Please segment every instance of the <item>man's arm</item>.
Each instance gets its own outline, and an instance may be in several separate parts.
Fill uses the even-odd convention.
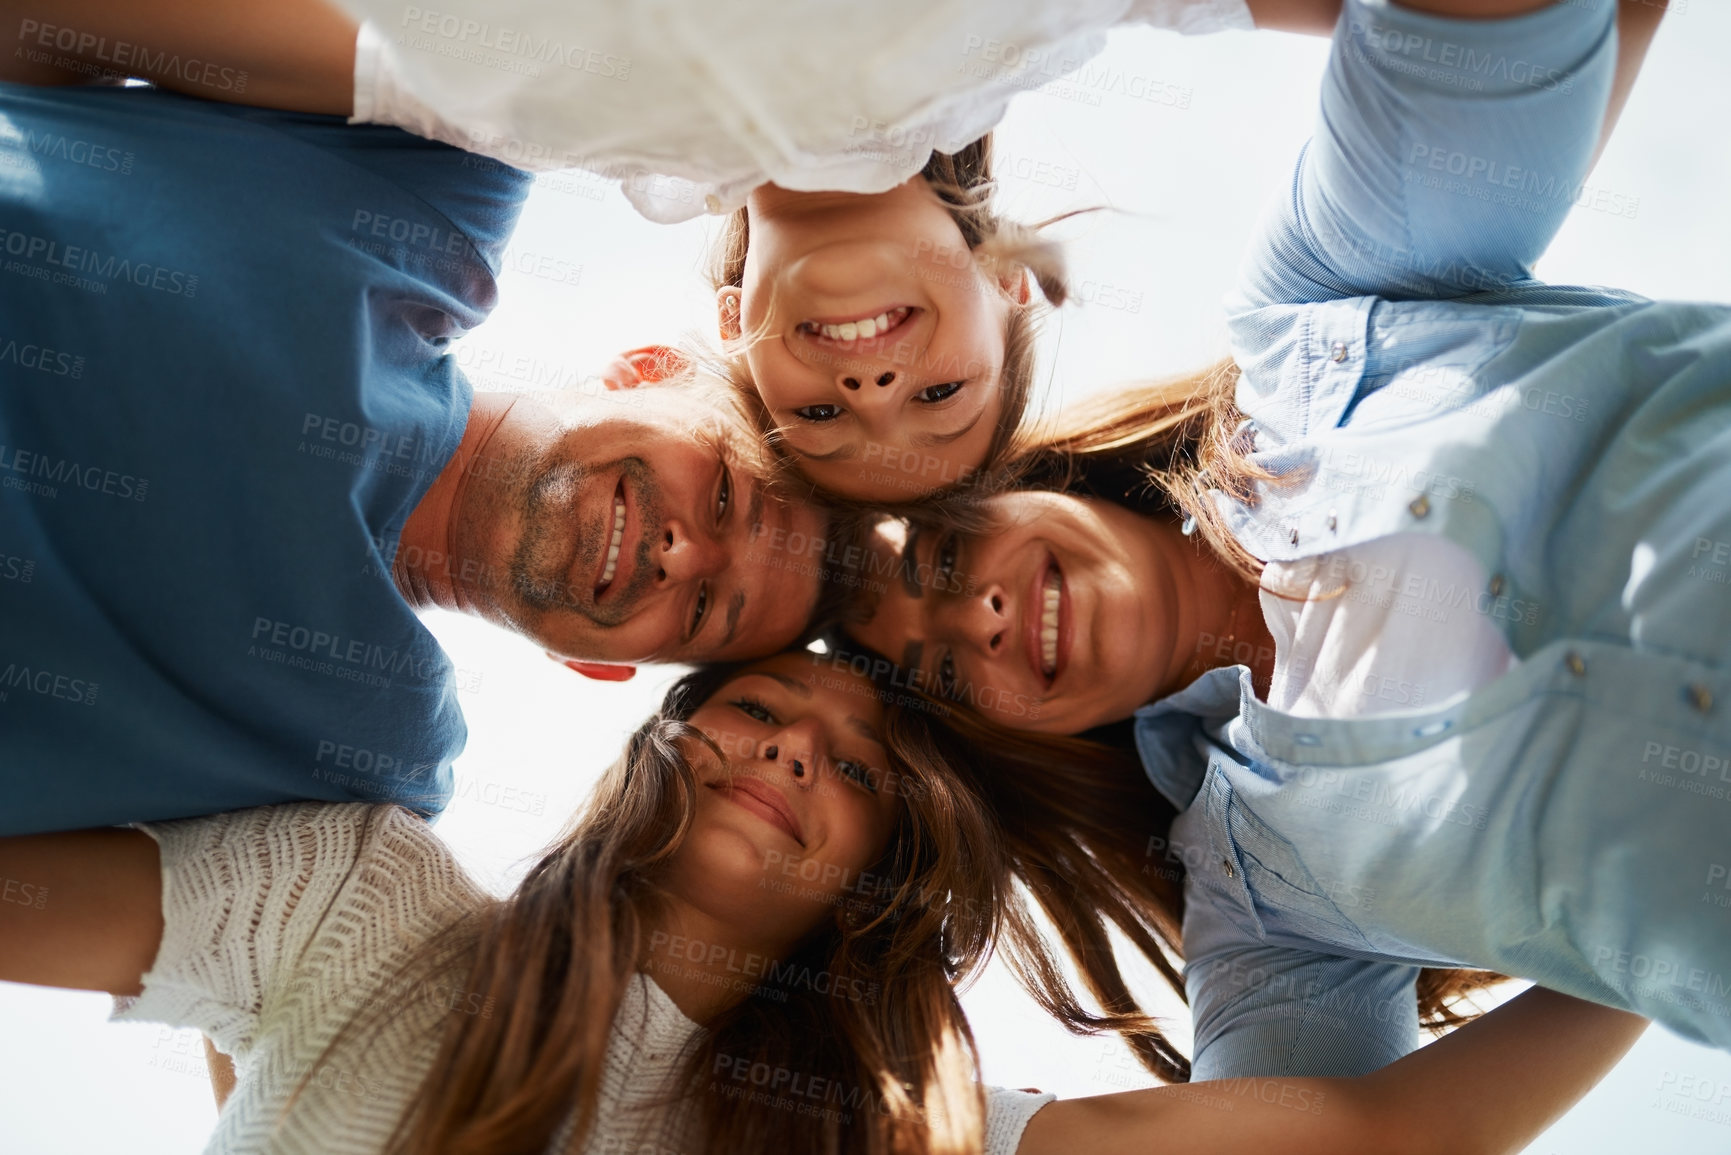
[[[1049,1155],[1086,1149],[1092,1155],[1130,1155],[1158,1149],[1164,1155],[1339,1155],[1344,1152],[1375,1152],[1379,1155],[1511,1155],[1529,1144],[1609,1071],[1646,1028],[1645,1019],[1536,988],[1438,1041],[1378,1071],[1356,1079],[1246,1079],[1157,1088],[1050,1103],[1033,1117],[1024,1133],[1017,1155]]]
[[[294,111],[347,115],[352,111],[356,21],[324,0],[277,0],[271,3],[230,3],[223,0],[165,0],[147,5],[128,0],[0,0],[0,35],[11,41],[12,50],[0,54],[0,80],[37,84],[74,84],[107,77],[141,77],[169,90],[205,98]]]

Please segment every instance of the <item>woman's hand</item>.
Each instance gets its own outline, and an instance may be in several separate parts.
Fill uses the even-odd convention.
[[[142,977],[154,962],[163,934],[161,869],[156,841],[136,829],[106,828],[93,830],[0,838],[0,980],[129,995],[140,994]]]

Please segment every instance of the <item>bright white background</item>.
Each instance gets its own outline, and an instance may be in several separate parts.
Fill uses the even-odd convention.
[[[1006,208],[1031,218],[1087,203],[1119,208],[1071,228],[1076,283],[1085,302],[1049,326],[1045,340],[1054,403],[1129,377],[1193,367],[1224,351],[1218,305],[1252,224],[1309,131],[1326,43],[1294,37],[1234,34],[1191,41],[1152,31],[1118,32],[1095,70],[1138,77],[1140,84],[1080,85],[1020,97],[998,135]],[[1675,0],[1614,142],[1589,182],[1628,216],[1578,207],[1540,269],[1549,280],[1610,284],[1654,296],[1731,300],[1731,215],[1724,207],[1731,179],[1731,78],[1723,54],[1731,39],[1731,9],[1713,0]],[[542,178],[521,220],[499,310],[460,353],[479,388],[577,387],[616,351],[709,326],[714,312],[697,272],[709,225],[649,226],[596,180],[570,175]],[[474,871],[503,887],[574,807],[673,674],[654,670],[621,687],[588,683],[546,661],[535,647],[475,621],[435,614],[429,622],[464,674],[470,745],[457,766],[458,796],[437,827]],[[0,1155],[126,1151],[136,1155],[197,1151],[215,1118],[197,1035],[146,1026],[106,1026],[106,998],[0,985]],[[1731,1152],[1731,1056],[1696,1047],[1654,1027],[1613,1074],[1530,1151],[1536,1155]],[[1075,1095],[1147,1084],[1117,1044],[1065,1036],[995,969],[966,997],[990,1081]],[[1123,88],[1169,94],[1167,106],[1122,96]],[[1179,1006],[1159,999],[1180,1037],[1189,1037]],[[513,809],[526,796],[540,817]]]

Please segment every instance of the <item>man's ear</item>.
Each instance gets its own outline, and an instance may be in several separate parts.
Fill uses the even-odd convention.
[[[722,286],[716,293],[718,329],[721,339],[725,341],[738,340],[742,334],[741,309],[741,290],[735,286]]]
[[[604,369],[601,376],[604,387],[609,390],[633,389],[646,384],[655,384],[676,377],[688,367],[688,359],[672,346],[658,344],[645,346],[623,352]]]
[[[1025,266],[1017,265],[1014,272],[1000,277],[1000,285],[1004,292],[1018,305],[1027,305],[1031,301],[1032,289],[1029,271]]]
[[[631,680],[635,675],[637,667],[630,665],[620,665],[590,662],[567,658],[547,650],[547,656],[565,667],[593,680],[607,682],[622,682]]]

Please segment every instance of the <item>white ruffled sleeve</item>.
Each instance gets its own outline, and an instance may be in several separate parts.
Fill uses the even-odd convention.
[[[147,1021],[201,1030],[225,1053],[243,1062],[257,1037],[260,1018],[307,947],[358,860],[370,823],[419,822],[400,810],[365,804],[300,803],[247,809],[201,818],[140,825],[158,843],[162,870],[163,935],[155,962],[143,977],[140,996],[116,999],[113,1021]]]
[[[1054,1094],[1032,1092],[987,1086],[985,1090],[986,1116],[984,1155],[1014,1155],[1027,1123],[1041,1109],[1056,1098]]]
[[[1248,4],[1243,0],[1134,0],[1129,19],[1186,35],[1199,35],[1238,30],[1254,30],[1255,26]]]

